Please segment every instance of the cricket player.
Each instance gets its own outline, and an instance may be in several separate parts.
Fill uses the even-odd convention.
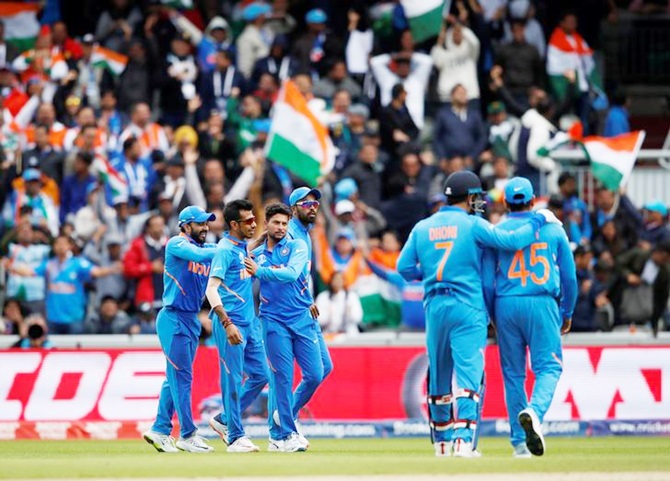
[[[541,456],[546,449],[540,426],[550,405],[562,370],[561,334],[569,331],[577,296],[576,270],[568,239],[562,227],[553,223],[540,228],[538,237],[528,246],[515,252],[488,251],[485,262],[485,289],[493,291],[495,282],[495,318],[506,401],[511,429],[511,442],[515,457]],[[504,200],[510,212],[509,218],[499,225],[499,230],[512,231],[528,224],[535,217],[532,211],[534,195],[531,183],[525,178],[517,177],[510,180],[505,187]],[[529,349],[532,369],[535,376],[535,382],[529,404],[525,391],[526,371],[526,349]],[[493,293],[489,292],[486,297],[492,297]]]
[[[319,190],[306,187],[301,187],[294,190],[289,197],[289,201],[293,216],[289,222],[288,239],[302,239],[308,247],[308,271],[311,272],[311,263],[313,256],[312,240],[309,233],[316,219],[320,205],[319,201],[321,194]],[[320,326],[317,321],[319,314],[318,309],[314,303],[310,308],[316,326],[323,369],[323,380],[332,371],[333,363]],[[297,425],[299,411],[308,403],[314,392],[306,388],[305,384],[301,382],[296,389],[293,395],[293,415]],[[270,427],[271,437],[278,433],[278,414],[275,410],[274,401],[271,394],[270,398],[269,411],[273,413],[273,422]],[[300,441],[309,448],[309,441],[298,431]]]
[[[166,378],[160,393],[157,417],[151,429],[143,434],[143,438],[160,452],[175,452],[179,450],[191,452],[210,452],[214,449],[208,445],[196,433],[197,429],[192,417],[191,396],[193,376],[192,368],[201,329],[197,315],[201,308],[209,275],[211,261],[216,251],[215,244],[204,244],[209,229],[208,222],[215,220],[215,215],[205,212],[202,208],[193,205],[185,208],[179,214],[178,221],[181,232],[168,241],[165,256],[163,306],[157,317],[157,332],[162,349],[167,359]],[[172,428],[172,419],[175,409],[180,425],[180,437],[176,444],[170,435]]]
[[[227,452],[257,452],[261,450],[245,434],[242,424],[242,414],[259,394],[267,382],[269,376],[260,322],[255,313],[252,290],[252,277],[245,268],[244,260],[247,256],[247,240],[252,239],[256,231],[256,223],[252,203],[246,200],[235,200],[225,205],[224,216],[228,231],[219,242],[216,254],[213,260],[206,294],[215,316],[213,320],[213,335],[219,352],[220,364],[220,380],[224,413],[210,418],[209,425],[219,434],[227,445]],[[248,377],[243,385],[244,373]]]
[[[302,372],[302,382],[305,397],[309,399],[322,381],[324,370],[318,336],[319,329],[310,309],[314,302],[309,287],[308,247],[302,239],[289,239],[287,235],[291,213],[289,207],[283,204],[271,204],[266,209],[266,223],[267,237],[264,243],[253,251],[254,260],[246,257],[245,262],[248,271],[260,280],[260,315],[264,325],[266,346],[271,373],[271,389],[274,394],[279,419],[278,428],[271,436],[268,451],[289,452],[304,451],[307,447],[300,441],[295,424],[293,393],[292,389],[295,358]],[[271,411],[269,425],[273,424]]]
[[[446,180],[445,189],[448,205],[414,227],[397,261],[397,270],[406,280],[423,279],[425,288],[426,332],[429,373],[428,391],[429,413],[436,456],[450,456],[463,457],[479,456],[473,449],[473,435],[476,425],[480,386],[482,381],[488,317],[483,296],[481,273],[483,249],[488,246],[514,251],[533,242],[537,231],[554,214],[534,215],[525,226],[514,232],[498,230],[481,218],[470,214],[483,211],[481,180],[470,171],[452,173]],[[452,393],[452,377],[456,389]],[[454,417],[453,403],[456,408]]]

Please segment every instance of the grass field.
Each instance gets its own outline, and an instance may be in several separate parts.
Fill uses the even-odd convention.
[[[544,457],[525,460],[513,459],[507,439],[487,438],[480,443],[484,456],[479,459],[435,458],[428,439],[369,439],[351,440],[313,439],[309,452],[288,454],[265,452],[266,442],[258,441],[263,453],[229,454],[221,441],[211,441],[216,451],[210,454],[158,453],[143,441],[0,441],[0,479],[37,478],[151,478],[267,476],[374,475],[432,475],[451,473],[584,473],[589,472],[612,473],[612,480],[617,472],[639,472],[632,479],[650,479],[651,472],[668,473],[668,477],[653,479],[670,479],[670,438],[548,438],[548,453]]]

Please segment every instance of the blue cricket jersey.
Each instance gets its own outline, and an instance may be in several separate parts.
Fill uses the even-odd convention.
[[[55,258],[44,261],[34,269],[35,273],[46,278],[46,307],[47,321],[61,323],[81,322],[85,319],[87,300],[84,284],[91,279],[92,264],[84,258],[77,256],[71,256],[61,263]]]
[[[292,217],[289,223],[287,236],[288,234],[289,239],[300,239],[304,241],[308,249],[307,254],[308,260],[311,264],[312,256],[312,241],[309,233],[311,229],[312,225],[310,223],[306,226],[296,217]]]
[[[216,252],[216,244],[206,244],[200,245],[184,234],[180,234],[171,238],[166,245],[165,258],[164,279],[163,306],[172,309],[196,314],[200,311],[210,271],[212,259]],[[194,327],[200,330],[200,325]]]
[[[576,268],[568,239],[563,228],[556,224],[548,224],[540,229],[536,240],[529,246],[515,252],[493,252],[493,270],[495,274],[495,293],[496,297],[513,296],[533,296],[546,295],[560,300],[561,314],[564,318],[571,318],[577,299],[577,291]],[[529,212],[510,213],[508,218],[498,226],[500,230],[513,231],[527,224],[533,214]],[[487,268],[488,273],[485,277],[489,280],[491,269]],[[493,282],[487,281],[486,286],[490,289]]]
[[[484,247],[492,247],[509,250],[515,250],[525,247],[535,240],[535,234],[539,227],[544,224],[544,219],[539,216],[533,216],[530,221],[517,231],[509,232],[495,229],[493,225],[481,218],[467,213],[463,209],[447,206],[441,208],[438,212],[416,224],[400,254],[397,263],[397,270],[406,280],[423,279],[425,291],[425,300],[430,299],[437,289],[449,289],[458,300],[474,308],[483,310],[485,306],[482,289],[482,260]]]
[[[222,285],[217,289],[225,310],[235,325],[249,325],[255,317],[255,313],[252,290],[253,279],[244,266],[244,260],[247,255],[247,243],[230,237],[227,232],[217,245],[217,250],[211,265],[210,277],[215,277],[222,280]]]
[[[308,248],[302,239],[288,239],[288,234],[269,252],[266,242],[252,252],[259,267],[255,275],[260,281],[260,313],[261,317],[276,321],[287,323],[303,315],[314,302],[309,287]]]

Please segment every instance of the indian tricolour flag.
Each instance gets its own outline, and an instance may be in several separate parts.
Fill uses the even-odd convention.
[[[104,184],[111,194],[112,199],[122,198],[128,196],[128,187],[126,181],[112,165],[107,158],[101,155],[96,155],[91,168],[93,172],[98,178],[101,183]]]
[[[334,162],[335,150],[326,128],[309,109],[306,100],[294,82],[290,80],[285,82],[277,100],[273,107],[272,121],[268,139],[265,148],[266,157],[283,166],[312,186],[317,186],[319,178],[328,174],[332,169]]]
[[[642,144],[646,135],[645,131],[637,131],[609,138],[594,136],[584,138],[580,143],[587,157],[590,161],[593,176],[599,180],[606,189],[616,191],[627,183],[633,169]]]
[[[595,67],[592,50],[584,39],[576,32],[568,36],[559,26],[551,35],[547,52],[547,71],[552,88],[556,95],[561,99],[565,97],[568,85],[568,80],[565,76],[566,72],[571,71],[576,72],[579,91],[587,91],[590,87],[601,90],[601,81]]]
[[[443,21],[443,15],[449,12],[451,0],[437,0],[402,0],[401,3],[410,26],[414,42],[418,43],[435,36],[439,34]]]
[[[36,17],[41,7],[38,3],[8,2],[0,2],[0,18],[5,26],[5,37],[6,41],[12,44],[21,52],[32,48],[39,33],[40,28],[40,24]]]
[[[96,45],[92,53],[92,61],[94,65],[108,69],[113,75],[118,76],[124,71],[128,61],[127,57],[109,49]]]

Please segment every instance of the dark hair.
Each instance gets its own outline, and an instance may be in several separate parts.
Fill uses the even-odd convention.
[[[134,146],[138,141],[134,136],[132,136],[128,138],[123,142],[123,150],[124,154],[126,152]]]
[[[625,90],[619,88],[613,92],[610,96],[610,100],[612,105],[619,106],[623,106],[626,102],[628,98]]]
[[[82,160],[86,165],[90,166],[93,162],[93,155],[90,153],[81,151],[77,153],[76,158],[78,158]]]
[[[510,20],[510,24],[513,28],[516,25],[520,25],[524,27],[525,27],[527,23],[525,18],[521,17],[519,18],[513,18]]]
[[[532,207],[532,202],[526,202],[528,203],[518,204],[512,204],[508,203],[507,205],[510,212],[520,212],[528,210]]]
[[[265,210],[265,216],[266,220],[270,220],[274,216],[278,214],[282,214],[288,216],[290,219],[292,215],[290,208],[286,204],[282,203],[274,203],[267,206]]]
[[[545,116],[554,108],[554,104],[550,97],[546,97],[538,101],[536,108],[536,109],[539,114]]]
[[[405,89],[402,83],[396,83],[392,88],[391,95],[392,93],[392,99],[394,99],[398,98],[401,93],[405,92]]]
[[[249,201],[245,199],[239,199],[230,202],[225,205],[224,212],[224,219],[227,226],[230,227],[230,222],[235,221],[239,221],[240,217],[240,211],[253,211],[253,204]]]
[[[463,196],[447,196],[447,205],[455,205],[464,202],[466,202],[468,198],[468,194]]]
[[[144,224],[143,231],[143,233],[146,233],[148,230],[150,223],[156,218],[158,218],[162,216],[159,214],[152,214],[154,215],[150,215],[146,220]]]
[[[569,180],[576,180],[576,177],[572,174],[568,172],[564,172],[562,173],[561,173],[558,179],[558,185],[561,186],[566,182]]]
[[[20,300],[16,298],[10,297],[11,298],[7,298],[4,302],[3,309],[3,313],[9,304],[13,303],[17,304],[18,307],[20,311],[21,316],[25,318],[26,316],[30,314],[30,311],[22,304]]]
[[[101,305],[109,301],[113,301],[118,304],[118,299],[115,297],[111,295],[107,295],[103,296],[100,303]]]

